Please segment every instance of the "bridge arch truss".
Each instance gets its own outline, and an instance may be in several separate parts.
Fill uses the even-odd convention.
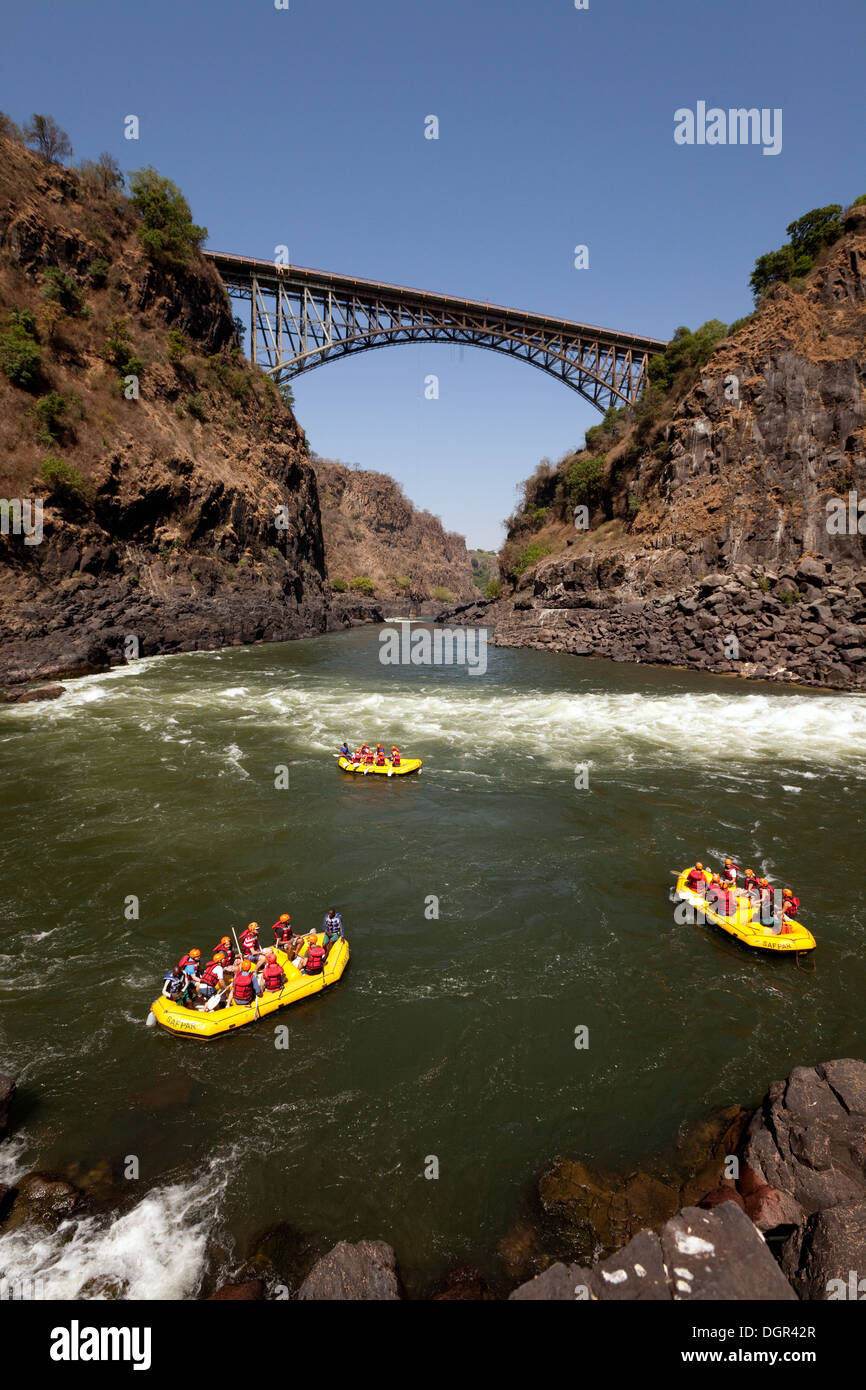
[[[611,407],[634,403],[647,383],[649,357],[665,348],[664,342],[479,302],[266,261],[208,252],[231,297],[249,302],[249,357],[277,381],[287,381],[325,363],[361,351],[407,342],[446,342],[470,344],[523,360],[570,387],[603,412]]]

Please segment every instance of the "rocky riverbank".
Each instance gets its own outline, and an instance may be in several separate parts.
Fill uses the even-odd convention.
[[[785,1081],[775,1082],[754,1112],[735,1105],[709,1115],[704,1123],[679,1138],[674,1166],[661,1176],[643,1172],[619,1176],[601,1173],[581,1158],[561,1158],[538,1178],[533,1217],[518,1222],[499,1243],[499,1278],[491,1279],[465,1263],[448,1269],[428,1296],[435,1300],[674,1300],[832,1300],[852,1297],[850,1271],[863,1271],[866,1260],[866,1062],[842,1059],[810,1067],[796,1067]],[[252,1237],[241,1259],[226,1252],[219,1261],[222,1283],[213,1272],[204,1278],[199,1296],[234,1301],[265,1299],[397,1301],[405,1296],[396,1252],[384,1240],[341,1241],[325,1254],[317,1253],[316,1242],[281,1222]],[[109,1211],[120,1190],[105,1164],[89,1172],[28,1172],[0,1191],[0,1235],[27,1227],[54,1232],[61,1221]],[[0,1136],[7,1132],[15,1096],[15,1082],[0,1076]],[[97,1277],[79,1296],[124,1297],[123,1289]]]
[[[653,398],[592,431],[591,446],[539,471],[525,485],[525,503],[512,520],[500,564],[509,589],[498,602],[447,610],[441,619],[490,625],[496,645],[523,646],[848,690],[866,690],[866,267],[866,205],[848,209],[841,238],[825,252],[805,282],[774,287],[751,317],[718,343],[689,388],[660,401]]]

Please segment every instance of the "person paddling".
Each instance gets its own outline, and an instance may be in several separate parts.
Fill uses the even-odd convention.
[[[352,754],[347,742],[344,740],[339,750],[339,754],[337,755],[351,762]]]

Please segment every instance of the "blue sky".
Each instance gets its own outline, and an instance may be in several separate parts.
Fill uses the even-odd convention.
[[[747,282],[755,256],[782,243],[787,223],[810,208],[866,193],[862,130],[866,6],[862,0],[661,0],[592,0],[583,12],[570,0],[293,0],[281,11],[269,0],[150,0],[140,5],[34,0],[14,8],[5,0],[0,105],[19,121],[35,110],[51,112],[69,133],[78,157],[112,151],[126,170],[150,163],[181,185],[213,248],[269,257],[285,242],[295,263],[466,296],[659,337],[715,316],[730,321],[751,309]],[[580,396],[528,366],[479,349],[417,344],[367,353],[313,371],[295,382],[297,414],[317,452],[394,474],[412,498],[477,545],[497,546],[518,485],[542,456],[559,457],[600,417]],[[673,141],[674,111],[703,100],[712,105],[783,108],[783,150],[776,158],[755,147],[679,147]],[[130,113],[140,117],[139,142],[123,140],[123,120]],[[440,140],[424,140],[424,118],[434,113],[440,120]],[[590,269],[573,269],[573,248],[589,246]],[[440,399],[424,400],[426,374],[440,377]]]

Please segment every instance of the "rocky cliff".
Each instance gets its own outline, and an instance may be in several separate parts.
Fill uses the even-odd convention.
[[[866,206],[848,210],[843,238],[826,251],[805,283],[776,286],[753,315],[717,346],[689,389],[665,402],[654,414],[635,412],[626,424],[527,484],[527,504],[514,520],[502,558],[513,588],[499,604],[468,609],[463,618],[494,624],[497,642],[845,688],[866,689],[866,262]],[[586,514],[574,513],[574,501],[586,502]]]
[[[416,509],[405,496],[400,485],[384,473],[352,468],[338,462],[314,458],[320,501],[328,578],[337,592],[375,595],[376,599],[421,602],[430,599],[470,600],[475,594],[470,561],[463,536],[445,531],[440,520],[429,512]]]
[[[50,163],[11,141],[1,140],[0,153],[0,491],[5,501],[0,549],[0,681],[14,683],[56,672],[100,668],[130,656],[298,636],[325,630],[327,589],[317,490],[302,431],[276,388],[242,357],[228,297],[214,271],[194,248],[184,261],[167,265],[143,246],[137,212],[119,189]]]

